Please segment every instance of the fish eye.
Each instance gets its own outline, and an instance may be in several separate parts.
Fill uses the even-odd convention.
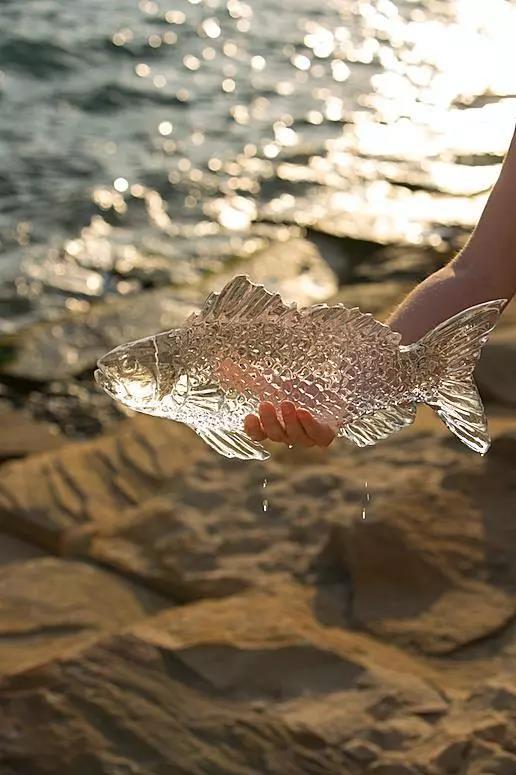
[[[125,375],[129,376],[134,375],[138,368],[138,363],[137,359],[133,356],[129,355],[124,355],[121,360],[121,366],[123,371]]]

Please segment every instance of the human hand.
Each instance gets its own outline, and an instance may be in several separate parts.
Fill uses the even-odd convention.
[[[335,437],[335,432],[329,425],[316,420],[308,410],[295,407],[294,403],[284,400],[280,405],[281,418],[271,402],[262,402],[259,406],[259,415],[251,414],[246,417],[244,426],[247,434],[255,441],[262,441],[267,439],[292,446],[311,447],[315,446],[324,447],[329,446]]]

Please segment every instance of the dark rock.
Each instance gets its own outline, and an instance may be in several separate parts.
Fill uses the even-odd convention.
[[[492,333],[488,342],[485,346],[475,372],[476,381],[483,396],[488,399],[510,406],[516,406],[516,326],[502,327]]]
[[[395,281],[399,283],[412,281],[412,284],[422,279],[432,271],[440,267],[443,262],[442,256],[435,253],[434,249],[391,245],[376,251],[370,262],[365,263],[357,268],[355,272],[355,278],[359,281],[367,280],[374,283],[391,283]]]
[[[443,745],[433,758],[432,763],[439,773],[455,773],[460,772],[465,763],[469,747],[469,743],[467,739],[460,739],[451,741]]]
[[[361,740],[352,740],[344,746],[344,751],[354,760],[360,763],[369,764],[378,759],[381,753],[380,748],[372,742]]]
[[[374,764],[368,769],[368,773],[376,775],[420,775],[423,771],[417,767],[399,762],[383,762],[379,762]]]
[[[516,686],[513,676],[509,674],[505,674],[488,681],[485,687],[479,694],[481,699],[497,710],[504,711],[516,712]]]
[[[428,724],[418,717],[410,717],[406,718],[396,718],[376,723],[370,732],[372,741],[381,748],[385,750],[402,750],[410,746],[414,741],[425,737],[431,728]]]
[[[0,567],[21,561],[40,557],[44,556],[44,552],[35,545],[8,535],[4,533],[0,533]]]
[[[516,756],[504,750],[495,743],[491,743],[486,741],[475,741],[472,746],[471,755],[472,766],[468,771],[476,775],[514,775],[516,772]]]
[[[493,713],[490,711],[488,716],[474,726],[474,735],[476,739],[492,742],[503,745],[508,738],[508,723],[501,714]]]

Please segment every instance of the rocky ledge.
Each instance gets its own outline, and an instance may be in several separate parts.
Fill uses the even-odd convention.
[[[121,422],[108,434],[86,442],[70,442],[38,426],[40,445],[17,450],[16,458],[2,464],[0,486],[0,771],[2,775],[214,773],[314,773],[397,775],[459,773],[486,775],[516,772],[516,689],[513,673],[516,644],[515,497],[516,417],[492,404],[493,449],[482,459],[464,448],[423,409],[412,428],[371,449],[359,450],[341,441],[324,451],[276,449],[267,463],[246,463],[221,459],[183,426],[139,416]]]
[[[493,447],[483,459],[460,445],[428,409],[420,409],[415,425],[373,448],[360,450],[340,440],[326,450],[297,451],[275,446],[270,461],[246,463],[220,458],[184,426],[143,416],[103,421],[106,402],[88,381],[88,370],[100,352],[123,340],[174,324],[205,294],[201,287],[172,296],[169,289],[150,290],[140,295],[137,316],[131,298],[102,303],[63,321],[36,324],[19,336],[15,357],[4,364],[4,398],[0,400],[0,618],[0,775],[345,775],[514,775],[516,771],[516,519],[516,375],[509,362],[515,361],[516,306],[507,310],[484,352],[476,373],[492,425]],[[408,289],[414,269],[390,255],[389,281],[354,270],[360,282],[341,287],[313,244],[299,239],[260,254],[244,268],[255,279],[305,303],[328,300],[360,305],[382,318]],[[74,442],[61,430],[78,432],[77,414],[94,406],[99,436]],[[24,386],[26,409],[15,409],[9,397]],[[326,257],[341,244],[325,243]]]

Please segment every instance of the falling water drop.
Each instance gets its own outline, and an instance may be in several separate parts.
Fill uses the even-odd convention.
[[[365,520],[366,518],[366,509],[369,503],[370,499],[370,494],[368,488],[368,484],[367,479],[364,483],[364,499],[362,507],[362,519]]]
[[[262,501],[262,505],[264,513],[268,510],[268,506],[269,504],[267,499],[263,497]],[[268,481],[266,477],[265,476],[262,485],[263,490],[267,487]]]

